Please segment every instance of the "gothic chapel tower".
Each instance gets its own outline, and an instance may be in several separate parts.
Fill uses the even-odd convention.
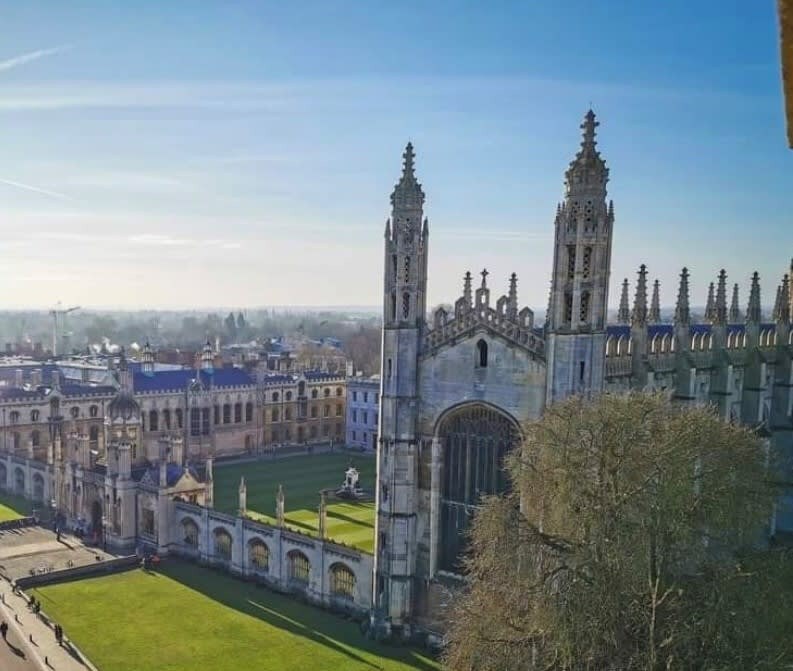
[[[546,402],[551,403],[576,394],[589,395],[602,390],[605,373],[605,337],[614,211],[612,202],[606,203],[606,187],[609,171],[596,148],[595,134],[598,123],[593,112],[589,109],[582,124],[583,138],[580,149],[566,172],[566,190],[564,202],[558,206],[555,224],[555,247],[549,311],[546,320],[547,336],[547,379]]]
[[[424,193],[414,174],[414,151],[409,142],[405,149],[402,175],[391,196],[392,214],[385,231],[384,298],[379,443],[377,462],[378,477],[375,567],[375,615],[381,624],[400,626],[409,618],[413,578],[415,574],[416,512],[415,474],[418,466],[417,405],[418,356],[426,309],[428,224],[423,217]]]

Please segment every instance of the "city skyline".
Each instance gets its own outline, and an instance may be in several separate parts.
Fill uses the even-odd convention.
[[[663,305],[673,305],[681,266],[691,269],[692,304],[704,304],[707,287],[722,266],[741,287],[741,305],[745,308],[751,271],[760,271],[766,306],[790,260],[793,238],[787,218],[790,199],[773,6],[736,4],[730,13],[714,2],[668,4],[651,12],[570,2],[546,8],[405,5],[363,13],[354,3],[281,7],[239,2],[233,9],[160,7],[153,3],[113,9],[90,4],[76,10],[39,6],[16,7],[0,29],[0,194],[5,218],[0,308],[49,308],[57,301],[89,307],[184,309],[217,306],[380,305],[382,234],[406,141],[414,142],[430,227],[429,305],[452,302],[461,292],[463,272],[488,267],[493,291],[505,291],[509,274],[517,271],[521,301],[541,312],[548,302],[555,206],[563,197],[563,172],[579,147],[579,124],[590,104],[599,117],[599,148],[611,169],[609,188],[616,216],[609,308],[616,309],[623,276],[633,281],[641,262],[661,281]]]

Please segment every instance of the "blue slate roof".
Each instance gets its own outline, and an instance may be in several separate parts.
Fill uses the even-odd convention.
[[[325,380],[336,379],[340,377],[340,374],[323,372],[319,371],[304,371],[304,377],[308,380]]]
[[[669,323],[653,324],[648,325],[648,337],[652,338],[657,335],[661,336],[674,334],[674,325]],[[614,324],[606,326],[607,335],[617,338],[622,337],[628,338],[630,336],[631,326],[624,324]],[[690,327],[690,335],[695,335],[710,334],[712,326],[709,322],[702,324],[692,324]],[[745,324],[741,323],[727,325],[727,333],[743,333],[745,330]],[[760,325],[761,330],[771,329],[775,328],[775,324],[771,323],[765,323]]]
[[[248,372],[243,369],[232,367],[225,367],[217,369],[196,371],[192,369],[169,370],[146,373],[138,371],[133,373],[133,388],[136,393],[175,391],[184,391],[195,378],[197,371],[203,385],[209,387],[221,388],[226,387],[251,386],[255,384],[255,380]]]

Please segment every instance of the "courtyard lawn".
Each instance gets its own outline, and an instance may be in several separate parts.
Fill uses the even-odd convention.
[[[365,490],[374,494],[376,463],[374,457],[344,453],[332,453],[289,457],[218,466],[214,468],[215,488],[215,508],[221,511],[236,514],[238,507],[238,489],[241,476],[245,476],[247,491],[247,507],[249,517],[275,524],[276,493],[279,484],[283,485],[285,497],[285,521],[287,526],[299,531],[316,534],[318,529],[319,490],[324,489],[336,489],[341,486],[346,468],[351,464],[360,472],[360,484]],[[363,503],[337,500],[327,503],[327,534],[330,539],[348,544],[368,552],[373,552],[375,511],[374,501]]]
[[[17,519],[26,516],[30,515],[35,505],[33,502],[29,501],[22,497],[8,492],[0,492],[0,522]],[[41,505],[36,509],[41,511]]]
[[[435,670],[440,667],[427,656],[406,648],[382,645],[361,636],[357,624],[258,586],[191,564],[169,559],[154,573],[140,570],[52,585],[30,590],[42,602],[42,609],[64,627],[65,632],[102,671],[192,671],[196,669],[278,671],[373,671]]]

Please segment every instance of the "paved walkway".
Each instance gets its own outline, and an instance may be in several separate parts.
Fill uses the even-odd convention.
[[[46,623],[27,608],[27,601],[24,596],[14,594],[10,583],[4,580],[0,584],[0,618],[9,624],[8,641],[11,645],[4,644],[0,639],[0,669],[12,671],[85,671],[94,667],[90,663],[86,665],[72,656],[66,647],[62,647],[57,644],[53,631]]]

